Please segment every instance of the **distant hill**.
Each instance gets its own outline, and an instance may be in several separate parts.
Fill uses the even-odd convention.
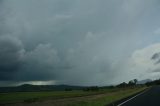
[[[79,90],[84,88],[86,87],[78,86],[64,85],[36,85],[26,84],[22,84],[24,85],[13,87],[0,87],[0,92],[21,92],[36,91],[55,91],[70,90]]]
[[[150,79],[147,79],[139,81],[138,80],[137,84],[144,84],[148,82],[149,82],[153,81]]]

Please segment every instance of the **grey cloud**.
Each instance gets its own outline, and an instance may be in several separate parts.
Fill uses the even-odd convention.
[[[156,69],[151,72],[160,72],[160,69]]]
[[[156,15],[154,12],[159,10],[158,8],[152,9],[154,7],[158,7],[157,0],[150,1],[150,0],[108,0],[84,0],[86,1],[78,0],[13,0],[4,0],[0,4],[0,28],[0,36],[2,36],[0,43],[0,64],[0,80],[11,80],[15,83],[18,81],[40,81],[55,80],[60,83],[86,85],[97,85],[111,84],[122,80],[123,79],[121,75],[125,73],[119,64],[126,64],[122,61],[126,59],[134,52],[135,49],[140,48],[152,42],[150,34],[152,27],[149,22]],[[160,16],[157,16],[155,27],[159,25],[157,20]],[[151,22],[155,23],[153,19]]]
[[[150,58],[154,60],[159,58],[160,57],[160,53],[156,53]]]
[[[155,64],[159,64],[160,62],[160,53],[156,53],[152,55],[154,56],[151,57],[151,59],[156,61]]]

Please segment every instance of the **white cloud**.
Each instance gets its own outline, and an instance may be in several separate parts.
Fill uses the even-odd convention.
[[[155,53],[159,53],[160,51],[160,43],[156,43],[158,44],[153,44],[149,46],[135,51],[132,55],[126,62],[126,64],[124,64],[124,68],[125,72],[126,76],[128,76],[128,80],[130,78],[137,78],[141,80],[142,79],[146,79],[148,78],[155,79],[160,77],[160,73],[157,73],[155,74],[154,70],[159,69],[160,69],[160,65],[159,64],[155,65],[155,61],[151,59],[152,57]]]

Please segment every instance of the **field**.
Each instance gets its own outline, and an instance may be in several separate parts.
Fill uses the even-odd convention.
[[[145,87],[138,87],[134,88],[120,88],[106,89],[102,89],[98,91],[83,91],[79,90],[75,91],[63,91],[37,92],[25,92],[7,93],[0,93],[0,104],[4,104],[7,106],[19,106],[23,105],[28,106],[36,106],[34,105],[43,106],[83,106],[103,106],[118,100],[136,93],[146,89]]]

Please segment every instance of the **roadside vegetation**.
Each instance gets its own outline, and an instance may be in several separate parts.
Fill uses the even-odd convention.
[[[70,104],[70,106],[102,106],[114,104],[114,102],[130,96],[137,93],[142,91],[146,89],[146,87],[140,87],[138,88],[129,88],[117,90],[113,92],[109,92],[104,95],[99,97],[99,98],[90,99],[86,100],[84,100]]]

